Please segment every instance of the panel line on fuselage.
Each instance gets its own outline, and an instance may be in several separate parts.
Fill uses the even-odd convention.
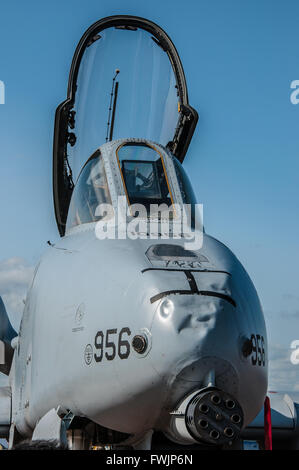
[[[142,274],[148,271],[155,271],[153,270],[162,271],[186,272],[184,271],[192,272],[210,273],[214,273],[227,274],[229,277],[232,274],[226,271],[216,270],[201,269],[203,270],[197,269],[186,269],[180,268],[182,269],[176,268],[170,268],[164,267],[166,268],[160,268],[152,267],[150,268],[146,268],[141,271]]]
[[[172,294],[187,295],[197,295],[206,296],[217,297],[222,299],[228,302],[236,308],[236,302],[231,297],[224,294],[219,293],[210,291],[204,291],[192,292],[192,290],[169,290],[171,291],[166,291],[158,294],[152,297],[151,298],[149,302],[154,303],[164,297],[168,296]]]
[[[192,272],[217,272],[215,271],[187,270],[181,269],[154,268],[148,268],[143,270],[142,269],[142,273],[152,270],[159,270],[168,271],[183,272],[186,277],[190,287],[190,290],[179,290],[181,289],[165,291],[161,293],[155,295],[150,298],[150,302],[154,303],[162,298],[172,294],[187,295],[196,295],[216,297],[220,298],[228,302],[236,308],[236,303],[233,298],[225,294],[217,292],[211,291],[199,290],[195,279]],[[230,274],[224,271],[217,271],[220,273]]]

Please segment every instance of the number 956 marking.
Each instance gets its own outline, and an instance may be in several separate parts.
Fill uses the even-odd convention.
[[[94,343],[97,351],[94,355],[95,362],[101,362],[105,357],[107,361],[112,361],[117,355],[121,359],[127,359],[130,354],[130,344],[126,338],[131,335],[131,330],[127,327],[123,327],[117,336],[117,329],[108,329],[104,335],[104,331],[98,331],[95,337]]]
[[[252,348],[252,352],[251,359],[252,365],[265,366],[265,354],[266,356],[265,349],[265,344],[264,337],[260,335],[256,335],[252,334],[251,336]]]

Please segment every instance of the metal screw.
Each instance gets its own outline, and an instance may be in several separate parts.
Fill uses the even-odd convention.
[[[134,349],[137,353],[142,354],[146,351],[147,347],[147,342],[146,338],[142,335],[135,335],[132,341],[132,345]]]

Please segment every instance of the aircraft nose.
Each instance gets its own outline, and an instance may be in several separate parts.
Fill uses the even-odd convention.
[[[245,357],[242,350],[245,339],[249,338],[256,326],[248,312],[235,302],[232,296],[226,293],[227,297],[197,293],[190,295],[179,294],[163,297],[157,306],[151,332],[154,344],[155,338],[159,338],[159,346],[153,349],[153,358],[156,370],[163,376],[168,376],[169,396],[169,406],[174,406],[177,401],[195,389],[199,390],[208,386],[215,386],[239,400],[244,411],[244,420],[245,424],[254,418],[254,413],[258,411],[262,404],[267,385],[267,378],[266,367],[252,367],[250,357]]]

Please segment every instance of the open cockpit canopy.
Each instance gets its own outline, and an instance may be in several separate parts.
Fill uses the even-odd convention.
[[[100,20],[89,28],[82,37],[75,51],[70,72],[67,99],[57,107],[55,120],[53,174],[55,213],[60,235],[64,234],[67,214],[74,183],[87,159],[103,144],[112,140],[131,138],[147,139],[158,143],[168,148],[177,159],[182,162],[193,134],[198,119],[197,112],[189,106],[187,90],[184,73],[178,54],[171,40],[159,26],[145,19],[131,16],[114,16]],[[158,164],[149,162],[137,165],[145,180],[138,186],[146,193],[151,191],[153,199],[167,197],[159,192],[159,188],[144,184],[148,175],[164,171]],[[126,186],[130,186],[130,176],[135,170],[123,154],[130,151],[124,147],[121,151],[122,170]]]

